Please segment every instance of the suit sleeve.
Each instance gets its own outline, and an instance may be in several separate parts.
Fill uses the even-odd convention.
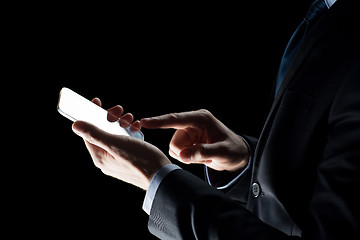
[[[203,181],[190,173],[183,170],[175,170],[167,175],[160,185],[156,193],[152,208],[150,214],[148,226],[151,233],[161,239],[265,239],[293,239],[261,222],[258,218],[235,201],[222,192],[208,185]]]

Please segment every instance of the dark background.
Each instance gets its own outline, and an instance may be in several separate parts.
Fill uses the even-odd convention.
[[[265,119],[271,99],[271,92],[282,53],[293,32],[302,19],[311,1],[283,1],[242,1],[236,4],[199,4],[192,3],[140,4],[109,6],[91,4],[38,6],[46,7],[47,11],[37,11],[22,25],[23,33],[23,61],[28,63],[27,74],[39,82],[39,86],[46,91],[45,99],[38,103],[46,109],[47,116],[40,121],[42,142],[38,143],[46,154],[37,154],[35,160],[36,170],[30,170],[31,180],[35,180],[23,195],[30,199],[31,215],[38,216],[43,220],[30,230],[44,235],[65,236],[81,236],[86,235],[101,236],[103,240],[111,236],[120,239],[153,239],[147,229],[147,216],[141,207],[145,192],[135,187],[104,175],[94,166],[82,140],[71,131],[71,122],[56,112],[56,105],[60,89],[65,86],[72,89],[87,98],[100,97],[105,108],[120,104],[137,119],[161,114],[206,108],[235,132],[258,136]],[[144,130],[145,139],[167,153],[173,130]],[[202,166],[187,166],[178,164],[202,178]]]

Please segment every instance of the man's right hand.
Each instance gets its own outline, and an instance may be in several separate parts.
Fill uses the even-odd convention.
[[[186,164],[196,163],[204,164],[213,169],[219,171],[226,170],[232,172],[240,172],[247,166],[249,159],[249,151],[245,143],[240,136],[233,132],[217,119],[207,110],[198,110],[189,112],[177,113],[173,113],[160,116],[142,119],[141,122],[142,127],[151,129],[168,128],[177,129],[171,140],[169,151],[170,156]]]

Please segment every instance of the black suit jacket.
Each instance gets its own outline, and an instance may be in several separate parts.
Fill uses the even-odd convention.
[[[155,196],[149,219],[149,229],[155,235],[164,239],[285,239],[301,237],[305,239],[360,239],[359,227],[360,215],[360,64],[360,13],[359,0],[338,0],[333,6],[312,28],[304,40],[291,66],[275,99],[264,127],[258,140],[250,137],[245,137],[250,144],[253,152],[251,167],[234,186],[224,192],[217,190],[186,171],[176,170],[170,173],[160,185]],[[211,171],[213,175],[221,175],[221,172]]]

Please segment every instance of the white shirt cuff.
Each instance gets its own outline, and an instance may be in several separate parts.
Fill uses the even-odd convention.
[[[158,188],[163,179],[171,172],[178,169],[182,169],[180,167],[174,164],[167,164],[158,170],[152,179],[149,186],[145,196],[142,208],[150,216],[150,212],[155,195]]]

